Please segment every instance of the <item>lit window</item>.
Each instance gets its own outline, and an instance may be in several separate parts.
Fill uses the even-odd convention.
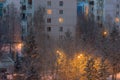
[[[52,10],[50,9],[48,9],[47,12],[47,14],[52,14]]]
[[[88,15],[89,9],[87,5],[85,8],[85,14]]]
[[[63,6],[63,1],[59,1],[59,6]]]
[[[47,5],[50,6],[51,6],[51,1],[47,1]]]
[[[117,23],[120,21],[118,17],[116,17],[115,20],[116,24]]]
[[[63,10],[59,10],[59,14],[63,14]]]
[[[51,18],[47,18],[47,23],[51,23]]]
[[[59,18],[59,23],[63,23],[64,21],[64,19],[63,18]]]

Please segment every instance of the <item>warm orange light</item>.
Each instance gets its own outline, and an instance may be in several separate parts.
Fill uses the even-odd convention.
[[[102,34],[103,37],[106,37],[108,35],[108,31],[105,30]]]
[[[104,30],[103,35],[107,35],[107,32],[105,31]]]
[[[47,14],[52,14],[52,10],[50,9],[48,9],[47,12]]]
[[[79,58],[83,57],[83,54],[81,54],[76,57]]]
[[[17,76],[16,72],[14,75],[13,73],[13,76]]]
[[[59,18],[59,23],[63,23],[64,21],[64,19],[63,18]]]
[[[89,9],[88,6],[85,7],[85,11],[86,17],[88,14]]]
[[[17,46],[17,50],[20,51],[22,50],[23,44],[24,43],[19,43]]]
[[[55,51],[61,56],[62,54],[59,50]]]
[[[120,20],[117,16],[115,19],[116,24],[117,23],[120,22]]]

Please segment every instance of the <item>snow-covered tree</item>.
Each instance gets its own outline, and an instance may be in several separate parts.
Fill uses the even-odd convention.
[[[98,75],[97,76],[99,80],[107,80],[107,79],[109,76],[108,68],[109,70],[108,64],[105,63],[104,59],[101,59],[99,66],[98,73]]]
[[[86,72],[85,76],[86,75],[87,80],[96,80],[97,78],[97,73],[96,75],[97,71],[95,67],[94,68],[95,63],[93,58],[90,58],[87,62],[85,70]]]
[[[28,32],[29,32],[25,42],[24,45],[24,50],[23,50],[25,57],[24,55],[23,64],[23,69],[25,73],[26,74],[31,77],[32,76],[34,75],[36,76],[36,77],[36,80],[37,80],[38,76],[37,77],[36,75],[37,75],[37,70],[35,70],[36,65],[35,67],[36,60],[36,58],[39,54],[37,52],[37,48],[35,40],[35,36],[34,35],[33,30],[31,27]]]

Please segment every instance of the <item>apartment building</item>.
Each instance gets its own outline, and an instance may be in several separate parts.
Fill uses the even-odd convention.
[[[40,0],[20,0],[21,8],[21,19],[22,33],[22,39],[24,40],[27,35],[28,29],[28,24],[30,24],[30,20],[31,22],[35,12],[40,5],[39,2],[40,4]]]
[[[104,11],[104,0],[89,0],[89,17],[91,17],[91,19],[92,19],[97,22],[95,22],[99,24],[102,25],[104,19],[104,14],[103,14],[103,11]],[[92,17],[91,16],[92,16]]]
[[[58,39],[63,38],[66,32],[68,32],[72,35],[70,36],[75,36],[75,31],[77,15],[77,1],[75,0],[68,0],[70,1],[66,0],[21,0],[21,5],[22,15],[21,13],[22,18],[23,34],[24,37],[27,33],[27,24],[29,19],[30,21],[30,16],[32,17],[39,6],[41,6],[45,8],[46,9],[45,18],[45,31],[48,37],[49,38]]]
[[[46,16],[45,22],[46,20],[46,25],[45,27],[46,33],[48,36],[49,37],[55,39],[62,39],[68,31],[68,34],[69,32],[71,36],[74,37],[75,37],[76,26],[77,14],[77,1],[75,0],[39,0],[41,1],[41,5],[45,7],[46,9],[46,14],[45,18]]]
[[[86,2],[78,2],[77,5],[77,15],[79,16],[84,14],[84,15],[88,16],[89,6],[88,8],[88,3]]]
[[[102,25],[100,26],[104,25],[105,27],[109,26],[108,27],[111,25],[117,25],[115,26],[120,27],[120,0],[89,0],[89,17],[98,23]]]
[[[114,24],[118,27],[120,28],[120,0],[105,0],[104,3],[104,20],[106,24],[112,24],[110,25]]]
[[[3,13],[3,8],[6,1],[7,0],[0,0],[0,17],[2,17]]]

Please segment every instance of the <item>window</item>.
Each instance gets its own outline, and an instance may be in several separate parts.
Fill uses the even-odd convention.
[[[63,10],[59,10],[59,14],[63,14]]]
[[[63,23],[64,21],[64,19],[63,18],[59,18],[59,23]]]
[[[63,1],[59,1],[59,6],[63,6]]]
[[[24,4],[22,7],[23,10],[26,10],[26,6]]]
[[[117,16],[115,19],[116,24],[117,23],[120,21],[120,20]]]
[[[116,7],[119,8],[119,4],[118,3]]]
[[[50,6],[51,6],[51,1],[47,1],[47,5]]]
[[[89,3],[90,5],[94,5],[94,1],[90,1]]]
[[[47,14],[52,14],[52,10],[51,9],[47,9]]]
[[[22,20],[25,20],[26,18],[26,16],[24,12],[22,15]]]
[[[118,12],[117,10],[116,15],[119,15],[119,11]]]
[[[63,27],[60,27],[59,30],[61,33],[63,31]]]
[[[51,23],[51,18],[47,18],[47,23]]]
[[[47,31],[50,32],[51,31],[51,27],[47,27]]]
[[[32,0],[28,0],[28,4],[32,5]]]
[[[100,20],[100,16],[97,16],[97,20]]]

